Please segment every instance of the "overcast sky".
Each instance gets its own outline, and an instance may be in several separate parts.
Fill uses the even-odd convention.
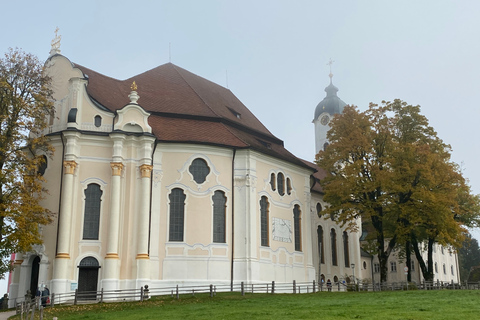
[[[325,96],[324,88],[329,84],[327,61],[333,59],[333,82],[339,89],[338,95],[344,101],[365,110],[370,102],[376,103],[397,98],[422,107],[422,111],[443,140],[452,146],[454,161],[460,164],[475,193],[480,193],[480,144],[478,131],[480,114],[480,1],[384,1],[246,1],[87,1],[37,1],[7,1],[2,4],[2,31],[0,35],[0,52],[6,52],[9,47],[18,47],[35,54],[42,60],[47,59],[56,26],[60,29],[62,54],[72,61],[114,78],[125,79],[170,61],[179,66],[228,88],[257,116],[273,134],[284,141],[286,148],[299,157],[313,161],[315,151],[313,117],[315,107]]]

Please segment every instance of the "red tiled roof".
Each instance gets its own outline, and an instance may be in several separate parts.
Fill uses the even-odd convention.
[[[153,115],[149,117],[149,125],[153,128],[153,133],[159,141],[168,142],[181,142],[204,143],[242,148],[248,147],[248,145],[229,131],[228,127],[224,124],[220,122],[205,121],[201,121],[194,119],[188,119],[165,117]]]
[[[138,87],[137,91],[140,97],[138,104],[148,112],[162,113],[220,118],[224,118],[264,134],[274,137],[270,132],[231,91],[212,82],[170,63],[167,63],[138,75],[125,80],[119,80],[108,77],[80,65],[76,65],[88,78],[87,93],[96,101],[108,109],[114,111],[122,108],[129,103],[128,95],[131,91],[130,87],[134,80]]]
[[[137,92],[139,96],[138,104],[150,114],[149,123],[158,140],[164,142],[177,142],[209,144],[237,148],[250,148],[304,167],[310,167],[296,157],[283,147],[283,142],[272,134],[231,91],[210,81],[196,75],[171,63],[167,63],[138,75],[125,80],[119,80],[108,77],[85,67],[75,64],[88,78],[87,92],[94,101],[113,112],[122,108],[129,103],[128,95],[131,91],[130,87],[134,80],[138,87]]]

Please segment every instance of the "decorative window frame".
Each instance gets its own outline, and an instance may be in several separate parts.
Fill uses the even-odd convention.
[[[260,221],[260,243],[262,247],[270,247],[270,236],[271,230],[270,226],[271,222],[270,223],[271,214],[270,216],[271,203],[268,197],[264,195],[260,197],[259,203]],[[262,243],[264,230],[263,230],[262,226],[263,215],[261,203],[263,198],[267,199],[266,200],[266,206],[265,210],[266,218],[266,226],[265,224],[266,230],[266,244]]]
[[[98,253],[89,251],[90,252],[85,252],[81,254],[76,258],[74,262],[75,264],[74,270],[75,276],[74,274],[76,280],[74,281],[78,284],[79,275],[80,267],[80,262],[84,259],[90,257],[92,257],[96,259],[99,263],[98,272],[97,287],[97,289],[103,277],[103,270],[102,266],[104,261]]]
[[[292,211],[293,217],[294,227],[293,225],[294,233],[294,246],[295,251],[300,252],[302,252],[302,247],[303,243],[302,238],[303,238],[302,217],[303,213],[300,205],[299,204],[295,204]],[[298,207],[298,213],[295,211]],[[297,218],[296,216],[297,213]],[[298,231],[297,229],[298,226]]]
[[[211,222],[212,230],[211,235],[212,237],[211,242],[217,244],[223,244],[227,243],[227,234],[228,234],[227,230],[228,222],[227,218],[228,214],[228,200],[229,200],[225,191],[220,189],[216,189],[212,191],[212,194],[210,198],[212,207]],[[214,198],[216,192],[220,192],[222,193],[224,198],[225,198],[224,210],[223,215],[224,213],[224,227],[223,225],[224,238],[222,242],[215,241],[215,236],[214,238],[215,230],[215,203],[213,199],[213,196]]]
[[[166,228],[167,226],[166,235],[166,239],[167,243],[186,243],[185,238],[186,234],[187,218],[187,210],[188,194],[184,188],[177,186],[175,186],[168,191],[166,205],[167,203],[167,221]],[[174,189],[178,189],[182,190],[184,195],[185,195],[183,213],[183,225],[182,240],[170,240],[170,227],[171,213],[170,208],[171,210],[171,203],[170,196],[172,193]]]
[[[81,186],[82,186],[80,191],[81,193],[82,204],[81,215],[81,234],[79,242],[88,242],[89,244],[96,243],[101,243],[102,239],[102,217],[103,217],[105,201],[103,199],[107,196],[106,188],[108,184],[104,180],[94,177],[96,178],[88,178],[80,182]],[[95,184],[99,185],[102,192],[102,200],[100,203],[100,207],[99,230],[99,234],[98,239],[83,239],[83,235],[85,214],[85,209],[86,199],[85,192],[89,184]]]
[[[295,188],[293,186],[293,180],[291,176],[286,173],[282,170],[273,170],[273,169],[269,171],[268,177],[265,181],[266,185],[264,190],[267,191],[268,189],[277,193],[282,198],[286,196],[291,196],[295,192]],[[279,188],[279,175],[283,176],[283,188]]]
[[[199,153],[195,153],[190,156],[184,163],[183,165],[178,171],[180,175],[176,181],[176,184],[181,183],[181,182],[186,174],[189,178],[190,182],[194,184],[197,188],[197,190],[201,190],[201,188],[212,181],[215,181],[216,186],[222,185],[219,179],[220,173],[216,168],[216,167],[209,157],[204,154]],[[195,181],[192,174],[190,173],[189,168],[193,161],[198,158],[203,159],[207,164],[210,169],[210,171],[203,183],[199,184]],[[184,189],[189,187],[185,186]]]

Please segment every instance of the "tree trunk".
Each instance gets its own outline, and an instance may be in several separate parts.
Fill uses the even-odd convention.
[[[407,280],[409,282],[411,282],[411,265],[412,267],[411,258],[411,245],[410,241],[407,240],[405,245],[406,251],[406,266],[408,267]]]
[[[385,247],[385,242],[383,230],[383,225],[381,219],[377,216],[371,216],[372,223],[376,231],[377,241],[377,255],[379,260],[380,270],[380,283],[383,283],[387,281],[387,277],[388,267],[387,265],[388,261],[388,256],[386,256]]]
[[[433,269],[433,247],[434,239],[429,237],[428,242],[428,246],[427,253],[428,259],[426,264],[421,254],[417,239],[414,235],[411,235],[411,241],[413,249],[421,271],[425,281],[433,281],[434,276]]]
[[[381,207],[376,208],[377,215],[371,217],[372,223],[376,231],[377,241],[377,255],[379,260],[380,270],[380,282],[383,283],[387,281],[388,269],[388,258],[394,247],[396,242],[396,235],[388,242],[387,248],[385,248],[385,236],[382,219],[383,215],[383,208]]]

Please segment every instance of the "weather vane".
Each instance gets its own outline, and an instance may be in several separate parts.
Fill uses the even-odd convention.
[[[329,62],[326,64],[329,65],[330,71],[329,77],[331,78],[333,77],[332,70],[332,65],[335,61],[330,58]]]

